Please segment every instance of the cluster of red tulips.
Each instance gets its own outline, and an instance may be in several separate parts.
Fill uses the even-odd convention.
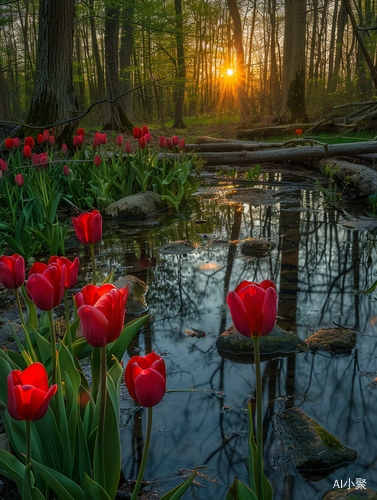
[[[25,138],[23,152],[24,157],[28,159],[32,158],[32,150],[34,147],[34,139],[30,136]],[[38,144],[42,144],[47,141],[50,145],[54,144],[54,138],[55,130],[52,130],[51,136],[48,130],[45,130],[43,133],[38,135],[37,142]],[[5,146],[9,151],[20,146],[20,141],[18,137],[13,139],[9,138],[5,142]]]
[[[141,130],[138,126],[133,129],[133,135],[134,139],[138,139],[139,141],[139,146],[142,150],[143,149],[151,142],[151,135],[150,135],[148,127],[144,124]]]
[[[159,145],[162,149],[163,148],[167,147],[169,150],[173,150],[174,148],[179,146],[179,149],[183,150],[185,146],[185,142],[184,139],[179,140],[177,136],[173,136],[172,139],[161,136],[159,141]]]

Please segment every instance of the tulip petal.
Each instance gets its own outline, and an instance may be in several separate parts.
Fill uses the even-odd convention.
[[[33,274],[29,278],[27,282],[27,290],[33,301],[36,306],[43,311],[48,311],[52,310],[54,306],[53,301],[53,294],[54,290],[52,285],[48,279],[44,275],[38,274]]]
[[[73,288],[76,286],[78,278],[79,263],[79,259],[77,256],[69,268],[66,264],[66,274],[67,272],[66,281],[66,286],[68,290]],[[67,260],[69,259],[64,259]]]
[[[14,272],[16,288],[21,287],[25,280],[25,262],[23,257],[19,256],[16,259],[16,260],[14,268]]]
[[[42,402],[36,410],[31,420],[36,421],[44,417],[47,412],[50,401],[57,391],[57,385],[55,384],[54,383],[44,395],[44,397]],[[34,400],[32,404],[35,404]],[[34,396],[35,392],[34,392],[33,397],[34,399]]]
[[[99,287],[98,286],[96,292],[93,298],[93,305],[95,305],[100,298],[104,295],[108,293],[112,290],[117,289],[114,285],[110,284],[106,284]]]
[[[277,298],[277,291],[271,287],[267,289],[264,300],[262,309],[263,321],[262,327],[260,333],[261,336],[265,336],[271,332],[276,322]]]
[[[92,242],[92,244],[95,244],[99,242],[102,238],[102,218],[98,211],[97,215],[96,213],[91,222]]]
[[[85,338],[90,345],[94,347],[103,347],[107,345],[107,335],[109,323],[105,316],[95,307],[84,305],[79,308],[77,312],[80,319],[82,331]]]
[[[34,274],[43,274],[43,273],[48,267],[49,266],[45,264],[40,262],[35,262],[30,269],[28,274],[28,278],[29,278]]]
[[[20,420],[20,418],[17,411],[17,404],[14,390],[13,377],[13,372],[10,372],[8,376],[7,377],[7,387],[8,391],[7,402],[7,408],[9,413],[11,417],[17,420]]]
[[[248,316],[244,304],[236,292],[230,291],[227,297],[227,301],[231,314],[232,319],[235,326],[238,331],[243,335],[249,337],[251,336],[250,331]]]
[[[6,289],[15,289],[16,285],[14,273],[10,267],[3,262],[0,262],[0,281]]]
[[[133,375],[133,367],[134,365],[138,366],[138,360],[143,358],[139,356],[133,356],[129,361],[127,364],[125,372],[125,381],[128,391],[132,398],[136,401],[136,397],[135,390]]]
[[[235,292],[238,294],[244,288],[253,284],[255,284],[254,282],[244,281],[243,281],[236,287]]]
[[[141,372],[134,381],[135,385],[135,392],[137,400],[139,404],[145,407],[152,407],[158,404],[162,400],[165,393],[165,381],[160,373],[150,368]]]
[[[272,288],[276,290],[276,286],[274,282],[271,280],[264,280],[258,285],[261,287],[266,291],[267,291],[267,289],[271,287]]]
[[[161,358],[157,360],[151,365],[151,368],[160,373],[164,379],[166,384],[166,368],[164,360]]]
[[[252,337],[256,336],[260,336],[260,333],[262,326],[263,321],[262,310],[264,299],[266,293],[261,287],[257,286],[250,286],[243,300],[243,303],[246,310],[249,322],[250,333]]]
[[[72,216],[72,221],[75,228],[76,233],[77,237],[81,243],[85,244],[89,244],[88,242],[87,235],[85,230],[85,226],[84,222],[81,222],[83,221]],[[82,217],[83,214],[82,213],[80,217]]]
[[[46,370],[44,366],[40,363],[36,362],[27,367],[21,374],[18,380],[18,384],[25,385],[29,385],[39,389],[46,393],[48,390],[48,378]]]

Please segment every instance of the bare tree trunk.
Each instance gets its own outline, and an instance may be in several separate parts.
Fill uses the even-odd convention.
[[[78,83],[78,98],[80,109],[84,109],[85,105],[85,86],[83,70],[82,64],[81,49],[81,41],[83,37],[79,32],[79,28],[77,28],[76,33],[75,39],[76,51],[77,75]]]
[[[93,0],[89,0],[90,13],[91,17],[90,19],[91,29],[92,44],[95,60],[97,73],[98,87],[98,92],[96,98],[99,100],[105,98],[105,86],[104,73],[99,50],[98,46],[96,29],[95,22],[95,17],[94,19],[95,12],[93,2]]]
[[[175,97],[175,101],[174,122],[173,127],[178,128],[185,128],[185,125],[183,121],[183,114],[186,76],[184,52],[183,18],[181,0],[174,0],[176,17],[176,29],[177,59],[178,70],[176,82]]]
[[[70,111],[79,109],[73,86],[72,66],[73,60],[74,10],[75,0],[66,0],[62,2],[58,0],[39,0],[39,28],[36,71],[31,105],[25,123],[46,126],[71,117]],[[60,128],[59,135],[63,138],[72,135],[74,125],[71,121]],[[30,131],[25,128],[24,133],[29,136]]]
[[[338,28],[336,42],[335,55],[334,72],[330,75],[329,71],[328,92],[332,93],[336,90],[337,84],[337,80],[339,76],[340,65],[342,56],[343,38],[345,27],[347,23],[347,12],[345,8],[343,1],[340,7],[337,24]]]
[[[271,29],[271,57],[270,80],[270,96],[272,107],[273,114],[277,113],[277,105],[279,97],[279,87],[277,71],[276,50],[276,35],[277,37],[276,28],[276,19],[275,15],[276,11],[276,0],[269,0],[268,5],[270,17]]]
[[[122,93],[131,90],[132,86],[131,73],[129,68],[131,67],[132,47],[133,24],[124,23],[122,24],[121,39],[121,43],[119,55],[120,75]],[[134,14],[134,1],[132,1],[123,9],[122,18],[127,21],[132,21]],[[123,101],[126,114],[132,119],[133,114],[132,97],[131,93],[124,97]]]

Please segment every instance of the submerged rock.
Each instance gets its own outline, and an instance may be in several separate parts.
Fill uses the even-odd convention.
[[[216,347],[222,357],[244,364],[253,363],[254,345],[252,338],[241,335],[237,330],[233,324],[232,326],[219,336],[216,342]],[[270,334],[260,338],[259,344],[260,354],[262,358],[271,357],[278,355],[306,350],[305,342],[295,335],[288,333],[276,325]]]
[[[130,287],[129,292],[129,296],[126,305],[126,313],[133,314],[141,314],[147,311],[148,307],[145,301],[145,296],[148,290],[148,286],[142,281],[135,277],[131,275],[127,275],[115,281],[114,284],[117,288],[125,288],[129,284]]]
[[[274,415],[273,420],[273,424],[274,430],[283,441],[291,456],[295,466],[298,471],[311,471],[327,469],[332,469],[342,464],[353,461],[358,457],[356,451],[346,446],[333,435],[303,412],[301,409],[294,407]]]
[[[242,188],[238,189],[236,193],[229,193],[226,198],[230,199],[236,202],[254,205],[254,206],[269,205],[275,204],[280,202],[280,199],[278,197],[280,193],[271,189],[251,188]]]
[[[312,335],[307,339],[305,341],[309,349],[316,350],[325,351],[332,354],[349,354],[356,345],[356,333],[350,330],[339,327],[328,329],[321,329]]]
[[[163,210],[167,208],[168,206],[167,202],[163,200],[160,195],[152,191],[147,191],[147,192],[135,194],[121,199],[107,206],[102,213],[101,215],[116,218],[127,219],[144,218]]]
[[[361,489],[363,488],[356,488],[336,488],[331,490],[327,492],[323,495],[322,500],[355,500],[362,499],[377,500],[377,491],[369,488]]]
[[[192,243],[191,242],[186,240],[184,242],[183,240],[181,241],[170,242],[159,249],[160,252],[168,254],[184,255],[196,251],[197,247]]]
[[[241,243],[241,251],[245,256],[258,257],[256,258],[267,256],[270,252],[276,248],[275,244],[265,239],[251,239],[245,241]]]

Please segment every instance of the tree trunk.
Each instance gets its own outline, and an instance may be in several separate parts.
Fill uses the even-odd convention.
[[[133,24],[124,23],[122,24],[121,39],[121,43],[119,55],[120,72],[121,90],[124,92],[131,90],[132,86],[131,72],[130,72],[132,53],[132,44]],[[123,9],[122,16],[123,20],[132,21],[134,14],[134,0]],[[132,97],[132,93],[126,95],[123,101],[126,114],[132,119],[133,114]]]
[[[329,75],[328,92],[331,93],[335,91],[337,86],[337,81],[339,78],[339,73],[342,54],[344,29],[347,23],[347,12],[345,8],[343,1],[340,7],[337,24],[338,28],[335,51],[335,58],[334,69],[333,74]]]
[[[250,115],[249,105],[246,92],[245,83],[244,51],[242,40],[242,27],[240,15],[236,0],[227,0],[230,14],[233,20],[235,46],[237,58],[237,70],[236,75],[238,86],[238,98],[240,110],[241,122],[244,123],[249,119]]]
[[[176,30],[177,60],[178,70],[176,82],[175,97],[175,102],[174,121],[173,128],[185,128],[185,125],[183,121],[183,114],[186,76],[184,52],[183,18],[182,7],[181,0],[174,0],[176,17]]]
[[[91,31],[92,43],[93,51],[95,59],[97,74],[98,88],[98,92],[96,97],[97,101],[105,98],[105,86],[104,73],[99,50],[98,46],[96,30],[95,21],[94,14],[95,16],[95,11],[93,3],[93,0],[89,1],[90,12],[91,18],[90,17]]]
[[[306,27],[306,0],[286,0],[285,5],[285,22],[284,45],[283,75],[282,96],[282,104],[281,121],[290,123],[294,123],[298,121],[308,121],[305,103],[305,49]]]
[[[119,29],[119,21],[118,23],[120,8],[113,4],[108,4],[106,9],[105,32],[105,52],[106,74],[106,93],[107,99],[113,100],[121,93],[120,89],[118,55]],[[123,109],[120,100],[117,103],[108,105],[106,121],[103,130],[118,130],[123,131],[126,129],[132,133],[132,124],[128,119]]]
[[[79,109],[73,86],[72,66],[73,60],[74,10],[75,0],[66,0],[62,2],[58,0],[39,0],[39,32],[38,37],[37,60],[31,105],[25,123],[42,126],[48,126],[54,123],[71,117],[70,111]],[[59,131],[59,136],[63,139],[73,134],[74,121],[62,126]],[[24,134],[29,135],[31,130],[24,128]]]

